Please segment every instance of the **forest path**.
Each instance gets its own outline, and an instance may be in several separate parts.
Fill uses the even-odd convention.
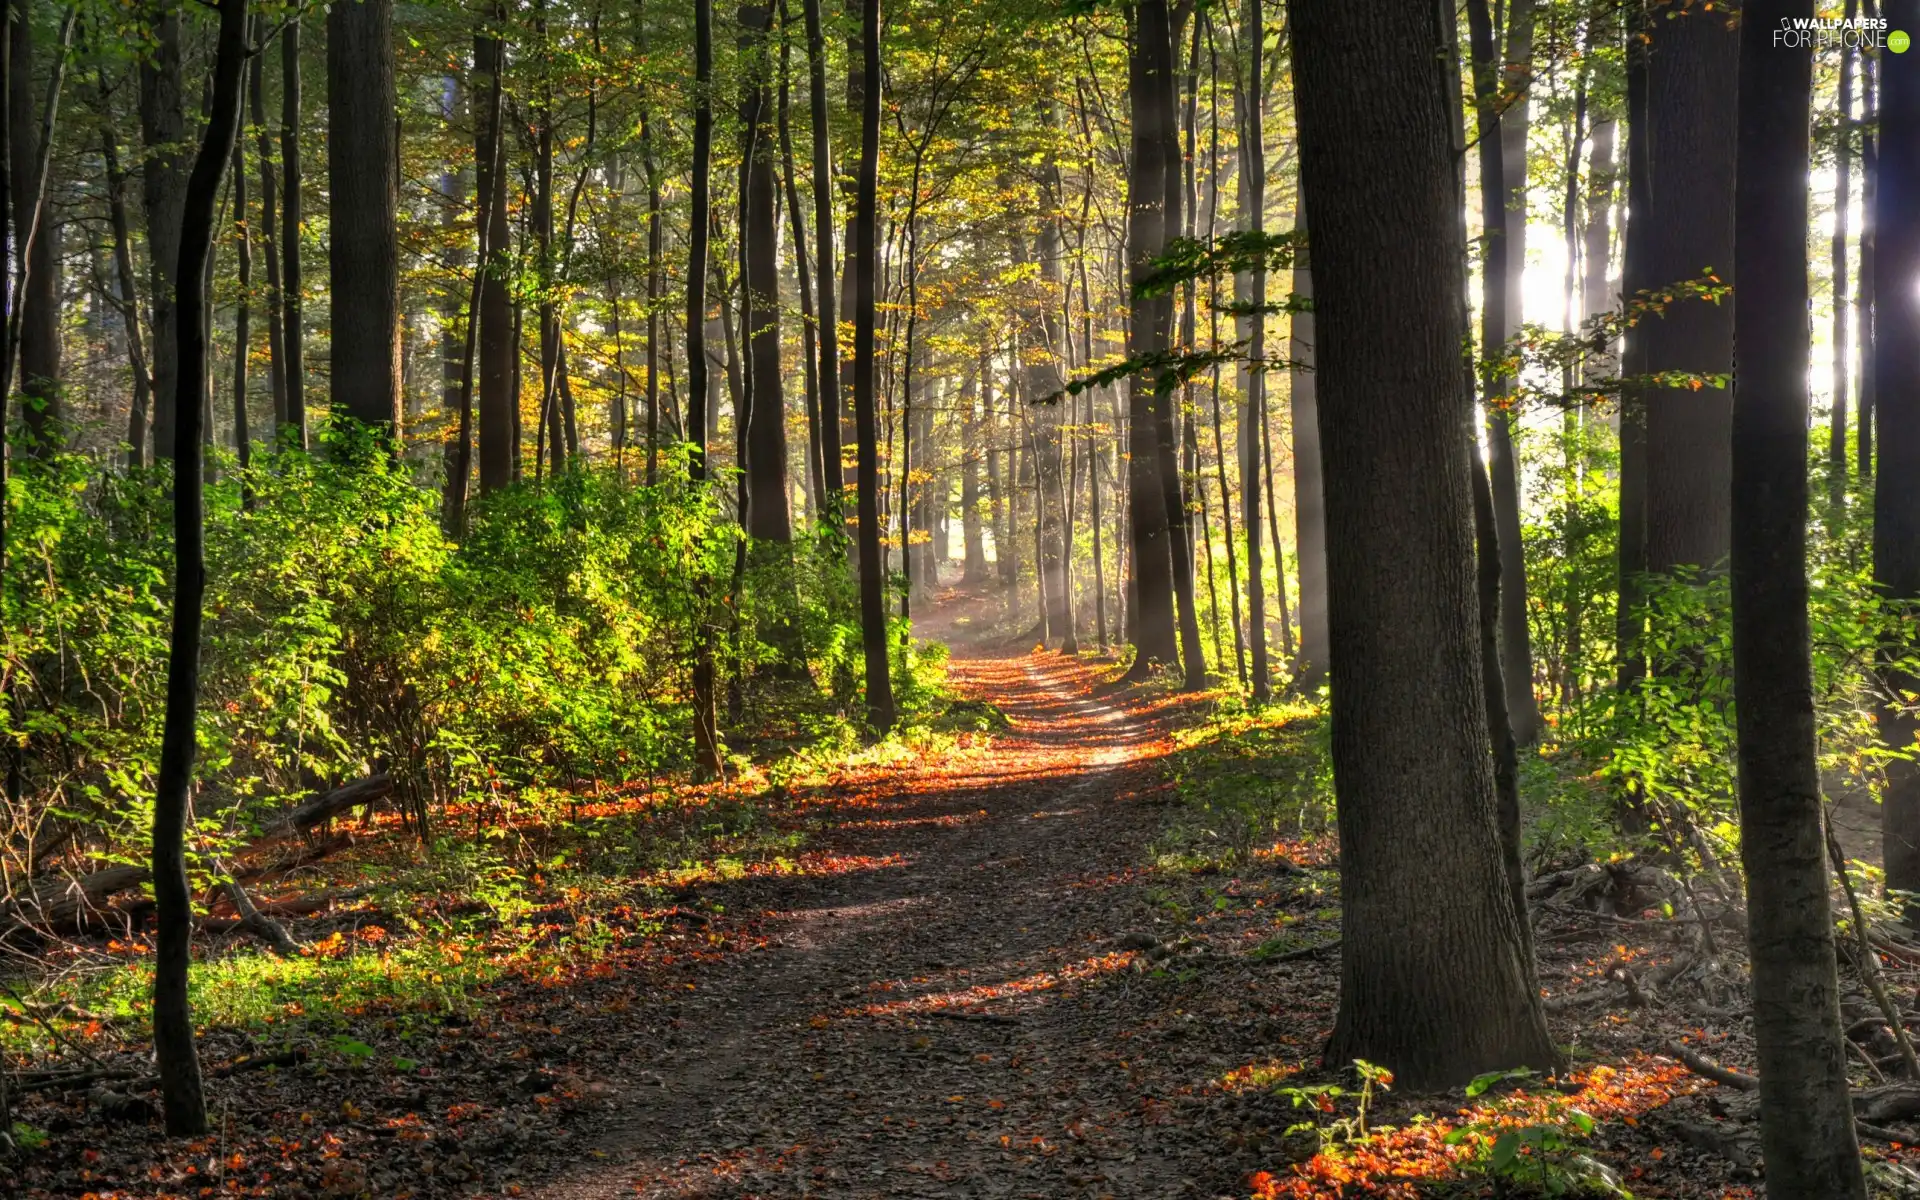
[[[1230,1062],[1193,1042],[1171,1055],[1130,1039],[1147,1025],[1179,1024],[1178,991],[1151,985],[1116,941],[1152,922],[1139,867],[1161,819],[1145,794],[1162,782],[1153,761],[1166,745],[1154,714],[1101,700],[1091,668],[1055,654],[955,657],[951,674],[965,695],[999,704],[1014,724],[987,748],[904,769],[836,810],[814,845],[849,866],[836,874],[774,877],[726,893],[727,918],[754,913],[767,946],[702,968],[684,994],[636,1015],[652,1027],[636,1038],[596,1145],[570,1174],[530,1193],[555,1200],[595,1197],[1205,1197],[1244,1193],[1245,1166],[1230,1163],[1192,1122],[1175,1120],[1167,1097],[1189,1093]]]

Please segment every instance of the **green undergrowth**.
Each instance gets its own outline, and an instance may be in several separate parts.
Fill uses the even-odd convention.
[[[198,938],[190,985],[195,1016],[201,1027],[244,1030],[267,1044],[327,1049],[373,1024],[402,1031],[492,1005],[501,986],[518,981],[557,985],[657,962],[716,956],[736,948],[734,935],[720,933],[727,885],[745,877],[807,873],[811,838],[825,824],[810,804],[840,773],[940,755],[1007,724],[998,708],[957,698],[947,685],[945,646],[918,643],[900,672],[901,721],[879,740],[829,713],[796,725],[779,740],[777,757],[758,764],[735,752],[726,782],[696,788],[679,781],[525,789],[446,811],[425,843],[386,818],[381,834],[301,877],[297,893],[342,897],[332,914],[286,924],[305,944],[301,953],[280,958],[244,934]],[[15,976],[0,994],[0,1051],[28,1062],[71,1057],[75,1046],[141,1043],[148,1037],[152,975],[150,938],[137,936],[70,946]],[[285,883],[256,890],[256,901],[288,897]],[[46,1020],[25,1016],[22,1001]]]
[[[1173,732],[1174,750],[1167,761],[1179,806],[1154,849],[1162,867],[1240,867],[1285,838],[1311,838],[1331,829],[1333,794],[1328,721],[1323,703],[1294,698],[1256,706],[1230,695],[1219,699],[1201,721]]]

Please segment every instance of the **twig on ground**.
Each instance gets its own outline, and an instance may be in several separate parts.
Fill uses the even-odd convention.
[[[1758,1077],[1724,1067],[1676,1042],[1669,1042],[1664,1051],[1682,1063],[1695,1073],[1724,1085],[1747,1091],[1757,1090],[1759,1083]]]
[[[1874,1058],[1866,1050],[1850,1039],[1843,1039],[1848,1050],[1864,1064],[1876,1082],[1886,1083],[1886,1076]]]

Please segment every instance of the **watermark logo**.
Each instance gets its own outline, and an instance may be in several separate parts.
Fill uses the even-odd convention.
[[[1885,49],[1897,54],[1905,52],[1912,41],[1906,31],[1890,30],[1887,18],[1851,18],[1783,17],[1773,33],[1773,45],[1777,48],[1813,50],[1874,51]]]

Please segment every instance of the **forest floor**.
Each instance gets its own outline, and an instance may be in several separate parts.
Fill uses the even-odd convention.
[[[1552,1013],[1556,1039],[1575,1047],[1576,1071],[1546,1098],[1378,1097],[1372,1120],[1399,1128],[1351,1145],[1284,1133],[1296,1121],[1351,1115],[1352,1095],[1301,1099],[1278,1089],[1338,1082],[1315,1064],[1337,1000],[1337,873],[1324,840],[1273,845],[1234,871],[1166,856],[1164,838],[1181,811],[1180,775],[1209,769],[1188,739],[1212,701],[1112,683],[1113,665],[991,642],[987,601],[949,596],[931,627],[957,648],[950,679],[964,696],[999,706],[1010,727],[902,762],[868,765],[783,799],[778,822],[805,835],[793,868],[686,879],[662,919],[587,970],[503,975],[428,1015],[375,1007],[352,1016],[330,1040],[295,1022],[279,1040],[259,1030],[212,1029],[203,1040],[215,1132],[193,1142],[163,1139],[138,1083],[35,1093],[18,1106],[40,1141],[0,1194],[110,1199],[159,1196],[669,1198],[1161,1198],[1488,1195],[1487,1149],[1502,1127],[1564,1118],[1575,1103],[1600,1121],[1579,1144],[1641,1197],[1747,1196],[1758,1148],[1721,1102],[1729,1096],[1658,1053],[1669,1039],[1686,1038],[1734,1066],[1752,1062],[1732,979],[1720,1007],[1637,996],[1622,975],[1648,977],[1677,952],[1651,921],[1566,915],[1540,924],[1541,980],[1552,997],[1602,996]],[[103,1071],[139,1062],[138,1040],[100,1032],[85,1052]],[[1447,1146],[1448,1123],[1485,1132]],[[277,1049],[279,1068],[249,1070]]]

